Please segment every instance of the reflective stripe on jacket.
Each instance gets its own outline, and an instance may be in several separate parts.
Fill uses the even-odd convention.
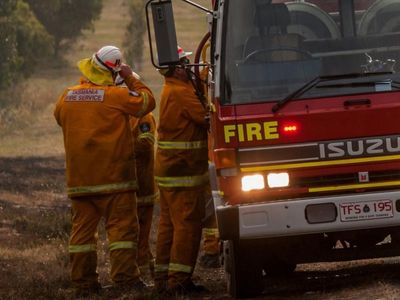
[[[117,86],[99,86],[83,79],[80,84],[67,89],[60,97],[55,108],[54,115],[58,123],[62,128],[64,136],[64,143],[66,155],[66,171],[68,195],[72,197],[137,189],[134,154],[134,149],[128,119],[129,115],[140,117],[154,109],[155,101],[151,91],[142,82],[129,75],[125,80],[127,87]]]

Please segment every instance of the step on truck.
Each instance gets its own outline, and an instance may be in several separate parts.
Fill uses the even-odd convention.
[[[214,0],[209,9],[187,0],[182,0],[207,12],[210,30],[199,43],[193,68],[198,80],[200,90],[206,91],[210,113],[210,176],[220,237],[223,244],[222,252],[228,291],[235,298],[254,296],[264,292],[263,277],[290,274],[298,264],[400,256],[400,0],[319,0],[297,1],[243,0]],[[157,59],[152,55],[153,64],[159,69],[178,62],[172,1],[152,0],[147,3],[147,22],[154,32],[149,38],[156,39]],[[208,74],[204,77],[206,89],[199,77],[205,68]]]

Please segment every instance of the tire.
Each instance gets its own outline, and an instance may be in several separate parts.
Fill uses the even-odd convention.
[[[267,262],[264,266],[264,271],[267,277],[278,277],[287,276],[293,273],[295,270],[297,266],[295,263],[286,262],[286,261],[277,258],[275,259]]]
[[[261,294],[263,290],[262,279],[262,270],[260,265],[254,259],[255,256],[251,254],[248,248],[235,241],[224,241],[223,252],[225,272],[225,276],[227,284],[227,290],[230,295],[236,299],[241,298],[255,297]]]

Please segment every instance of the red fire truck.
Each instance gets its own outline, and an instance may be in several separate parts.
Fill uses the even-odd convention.
[[[202,42],[196,56],[200,64],[202,49],[209,52],[208,97],[211,109],[211,144],[213,167],[210,172],[219,231],[223,246],[222,253],[229,294],[237,298],[257,295],[263,292],[263,276],[283,275],[294,271],[297,264],[330,261],[340,261],[400,255],[400,62],[400,0],[328,0],[296,1],[247,0],[216,0],[210,13],[210,47],[206,47],[208,35]],[[173,13],[159,9],[172,2],[152,0],[153,23],[156,33],[158,56],[162,61],[154,64],[159,67],[176,62],[173,22],[167,18]]]

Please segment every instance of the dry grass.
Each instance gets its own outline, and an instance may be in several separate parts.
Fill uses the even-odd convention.
[[[35,247],[27,247],[23,250],[16,251],[13,249],[0,249],[0,254],[2,258],[0,261],[0,268],[2,275],[2,288],[0,292],[1,299],[26,299],[30,298],[37,299],[64,299],[68,298],[67,293],[62,292],[63,288],[66,289],[68,281],[66,269],[67,265],[66,255],[65,251],[66,247],[63,243],[49,242],[48,245],[42,245]],[[18,269],[18,272],[13,272]]]
[[[0,299],[26,299],[31,298],[40,299],[66,299],[69,283],[68,270],[67,238],[70,226],[68,213],[66,208],[48,209],[27,208],[10,202],[6,200],[0,199],[0,213],[1,217],[0,228],[0,273],[1,279]]]

